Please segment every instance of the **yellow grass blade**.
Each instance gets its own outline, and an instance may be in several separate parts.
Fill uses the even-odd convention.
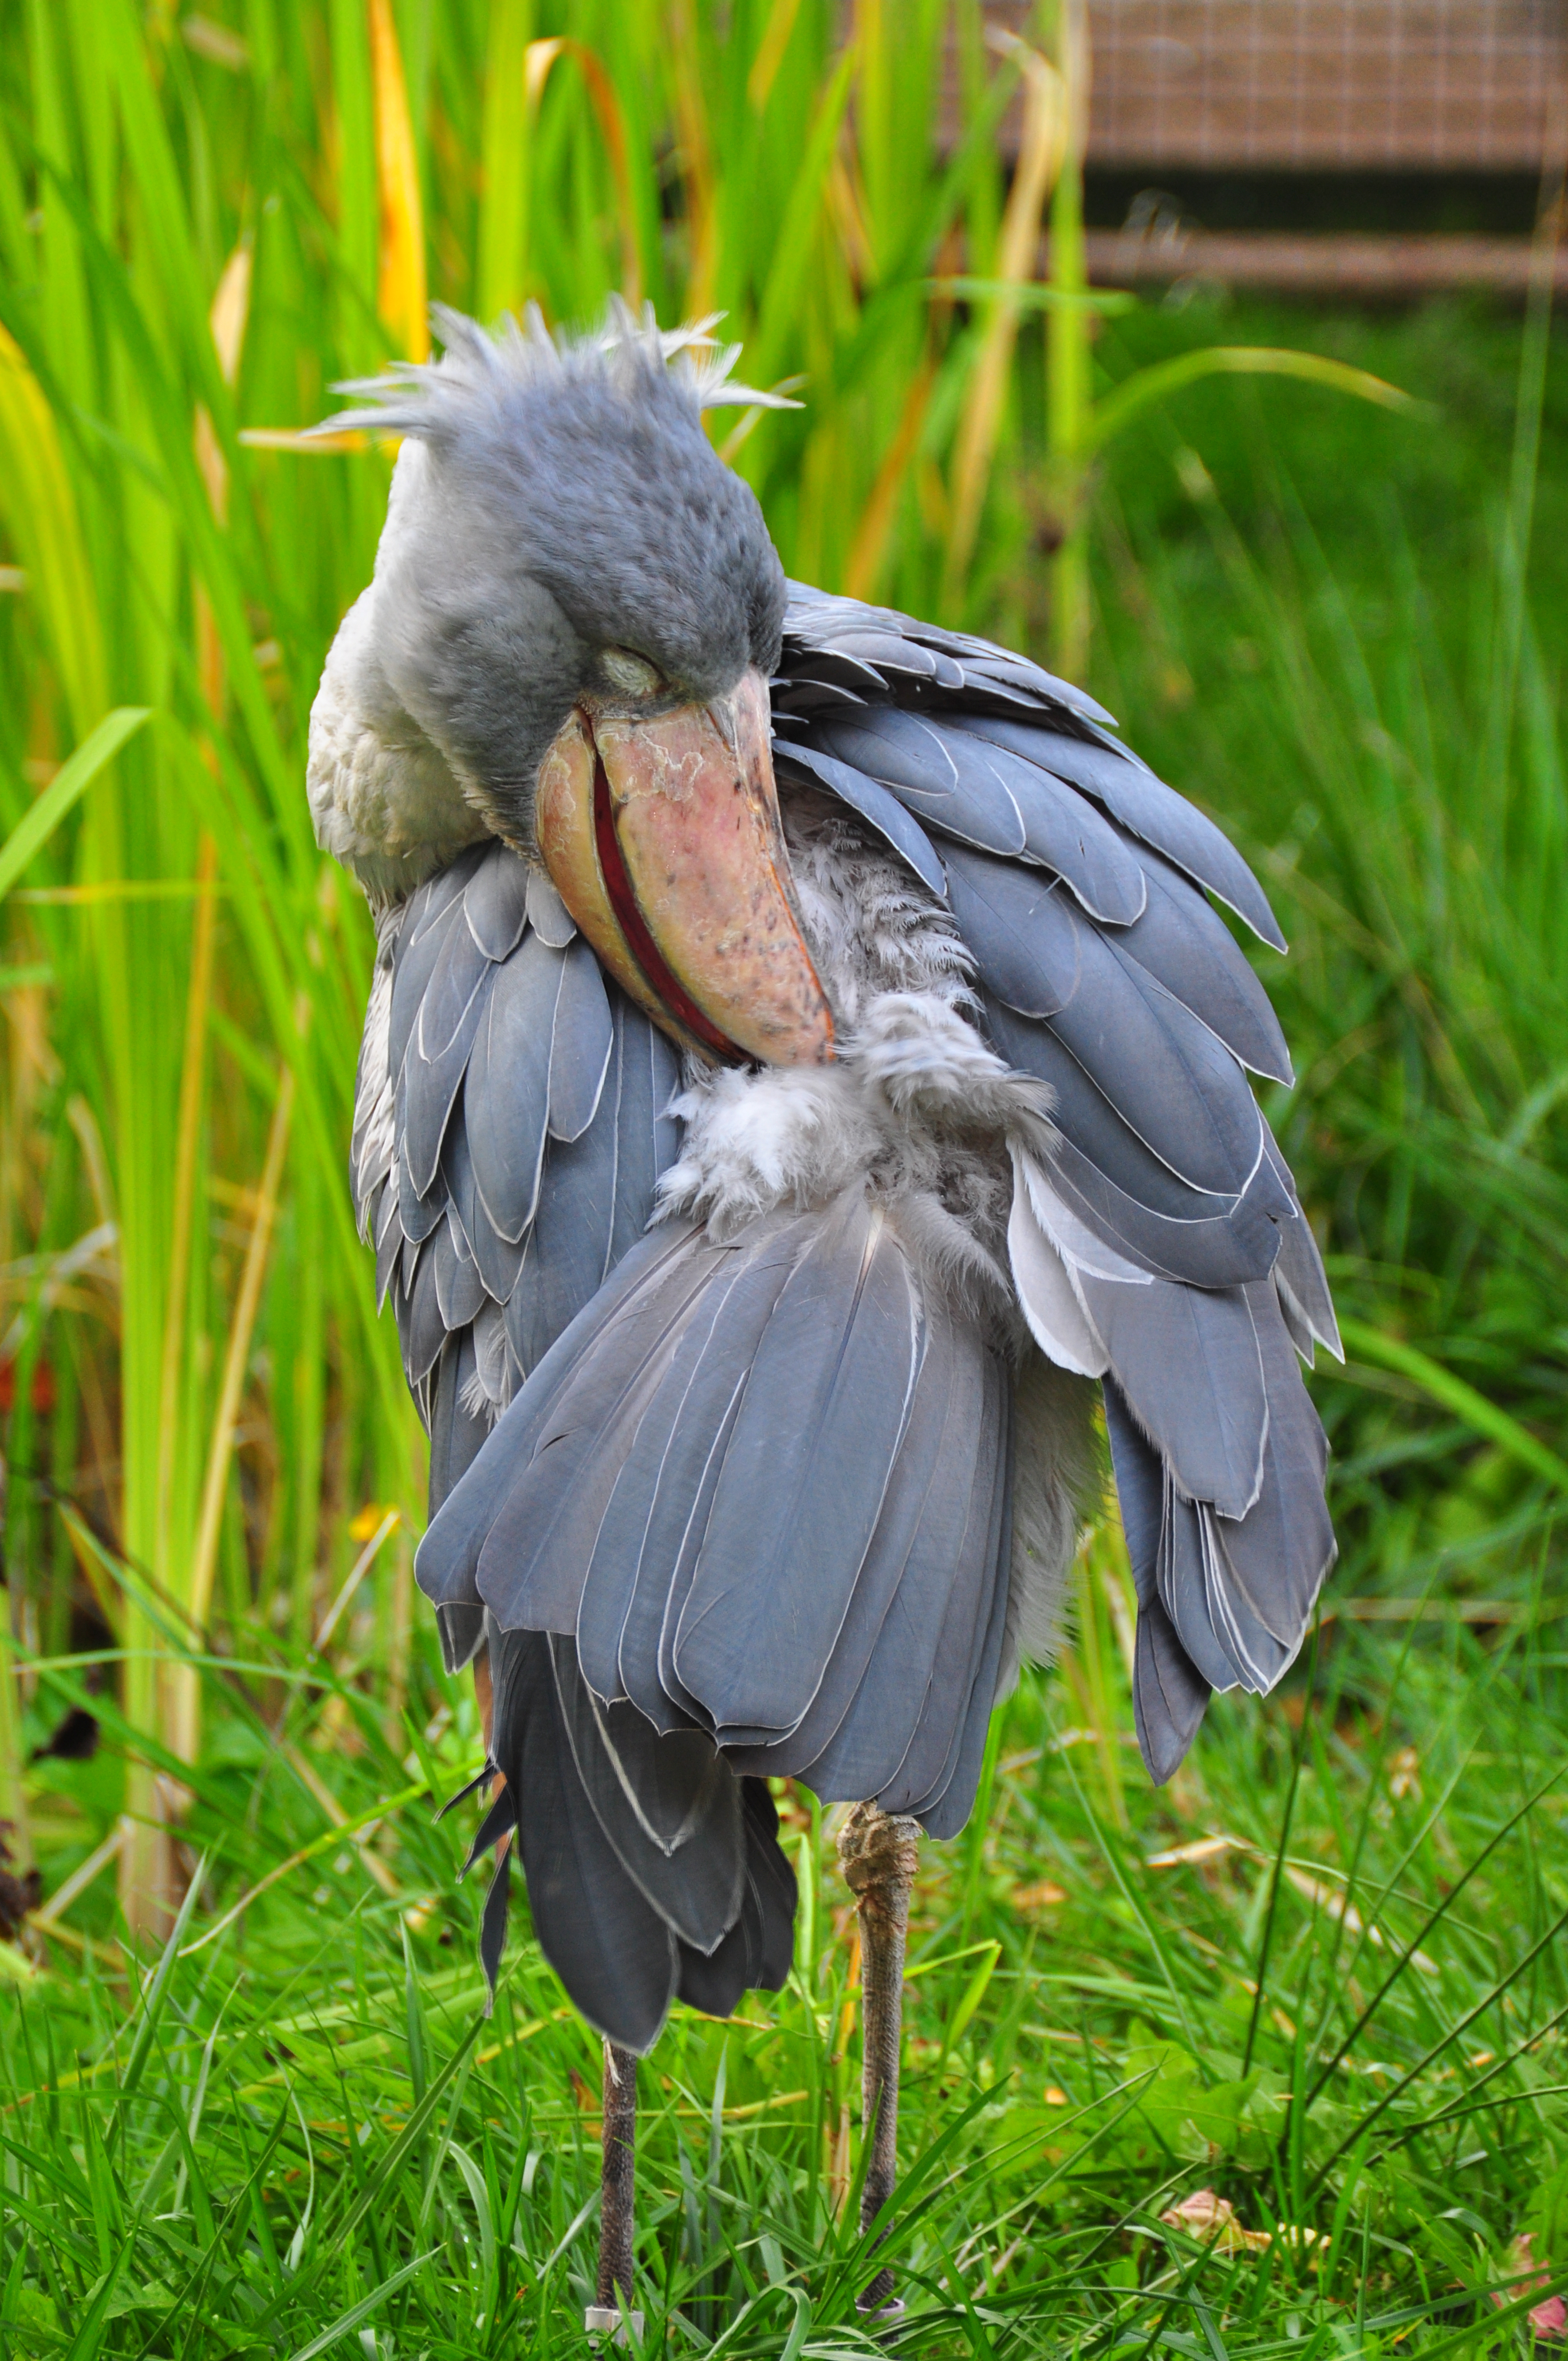
[[[195,1226],[196,1175],[204,1093],[207,1022],[212,992],[214,943],[216,849],[213,837],[203,834],[199,847],[196,881],[199,897],[193,929],[176,1140],[171,1237],[161,1357],[155,1569],[166,1587],[174,1588],[172,1518],[177,1445],[180,1434],[181,1382],[185,1366],[190,1271]]]
[[[674,92],[689,249],[689,273],[683,308],[688,317],[704,316],[711,310],[718,267],[718,222],[712,147],[708,132],[707,105],[689,0],[670,0],[667,23],[674,60]]]
[[[0,331],[0,502],[27,578],[28,596],[49,646],[77,735],[84,734],[108,704],[107,681],[95,587],[82,538],[77,505],[50,408],[20,348],[4,326]]]
[[[625,125],[618,94],[600,58],[585,43],[572,37],[555,37],[530,42],[525,60],[525,93],[529,117],[535,117],[553,67],[563,58],[569,57],[581,71],[598,118],[617,192],[619,235],[621,256],[621,293],[633,307],[641,303],[642,284]],[[707,308],[701,303],[688,302],[688,310],[696,312]]]
[[[400,1891],[398,1880],[383,1860],[371,1850],[372,1839],[378,1831],[379,1822],[348,1832],[345,1826],[348,1817],[331,1789],[298,1747],[286,1743],[281,1750],[285,1759],[333,1828],[346,1832],[367,1871],[383,1893],[389,1897]]]
[[[1141,369],[1094,405],[1084,435],[1085,449],[1100,449],[1138,414],[1203,377],[1219,374],[1287,376],[1350,394],[1391,410],[1415,413],[1424,407],[1400,389],[1369,372],[1326,357],[1297,349],[1259,346],[1208,346]]]
[[[236,245],[224,269],[210,309],[209,324],[224,382],[232,387],[236,381],[247,324],[252,280],[253,248],[248,235]]]
[[[765,107],[772,87],[794,31],[801,0],[776,0],[747,79],[747,94],[750,106],[760,115]]]
[[[429,343],[426,270],[422,194],[402,60],[390,0],[367,0],[373,85],[379,222],[378,313],[404,356],[416,362],[428,358]]]
[[[209,313],[209,324],[223,379],[231,389],[236,382],[248,313],[252,272],[252,247],[247,236],[237,244],[225,268]],[[222,642],[204,588],[197,581],[194,597],[198,670],[203,695],[214,717],[221,717],[225,688]],[[197,405],[194,435],[197,460],[215,518],[221,526],[227,517],[228,470],[206,406]]]
[[[429,1795],[427,1785],[422,1781],[383,1798],[372,1806],[332,1827],[280,1863],[247,1890],[237,1902],[200,1935],[183,1946],[179,1956],[187,1958],[215,1941],[264,1894],[297,1868],[387,1817],[393,1812]]]
[[[1029,280],[1038,254],[1043,211],[1060,167],[1067,128],[1064,87],[1059,73],[1037,49],[1014,39],[1006,47],[1023,72],[1025,112],[1019,159],[1002,227],[995,279],[1007,287]],[[1003,299],[995,303],[983,335],[958,439],[953,473],[952,521],[945,578],[949,602],[957,596],[972,555],[1004,406],[1018,324],[1017,308]]]
[[[359,429],[321,434],[302,429],[241,429],[237,439],[246,447],[314,456],[363,452],[372,446],[370,435]]]
[[[362,1581],[372,1566],[383,1544],[401,1521],[401,1511],[393,1506],[385,1512],[370,1535],[319,1627],[313,1643],[313,1652],[319,1655],[323,1652],[339,1620],[352,1601]]]
[[[203,1628],[210,1605],[225,1489],[255,1320],[260,1298],[291,1123],[294,1092],[292,1069],[285,1069],[280,1081],[258,1193],[258,1201],[233,1319],[219,1402],[212,1440],[187,1609],[195,1629]]]
[[[0,1820],[10,1832],[8,1850],[14,1872],[25,1872],[32,1866],[33,1858],[23,1773],[23,1760],[12,1647],[13,1609],[7,1586],[0,1586]]]
[[[286,1067],[280,1084],[258,1196],[258,1200],[234,1312],[218,1402],[212,1435],[185,1609],[193,1630],[203,1630],[209,1613],[236,1429],[277,1210],[292,1117],[295,1086],[292,1070]],[[170,1751],[188,1763],[195,1759],[199,1744],[201,1694],[196,1669],[179,1662],[166,1668],[166,1710],[163,1725]]]
[[[935,359],[929,353],[909,387],[901,417],[859,522],[845,569],[844,591],[852,598],[873,599],[897,508],[898,495],[916,447],[938,373]]]

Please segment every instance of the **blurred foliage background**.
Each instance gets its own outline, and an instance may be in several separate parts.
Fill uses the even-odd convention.
[[[1043,5],[1028,45],[992,44],[970,0],[235,0],[188,15],[160,0],[3,0],[0,16],[0,1365],[7,1618],[0,1621],[0,1798],[18,1874],[42,1863],[49,1956],[106,1977],[83,2050],[117,2039],[111,1930],[155,1937],[204,1845],[203,1908],[326,1845],[364,1891],[376,1966],[440,1921],[398,1915],[447,1872],[397,1810],[473,1753],[473,1718],[444,1684],[411,1585],[423,1446],[350,1215],[344,1161],[371,933],[357,893],[313,846],[302,789],[305,722],[326,644],[371,567],[390,458],[356,439],[301,447],[339,380],[425,351],[427,295],[488,319],[532,300],[553,323],[584,320],[618,287],[672,322],[720,311],[756,385],[799,379],[803,408],[714,430],[758,492],[791,572],[1047,654],[1067,645],[1146,756],[1240,839],[1276,899],[1293,953],[1265,964],[1301,1077],[1269,1106],[1327,1253],[1353,1349],[1313,1382],[1337,1452],[1332,1716],[1383,1763],[1405,1743],[1378,1602],[1413,1602],[1422,1708],[1458,1750],[1486,1697],[1527,1784],[1563,1702],[1554,1642],[1568,1384],[1568,819],[1560,699],[1568,557],[1568,380],[1545,303],[1520,318],[1474,302],[1376,314],[1236,303],[1200,284],[1145,304],[1086,300],[1073,251],[1080,17]],[[1256,1715],[1256,1741],[1222,1707],[1184,1794],[1127,1802],[1124,1576],[1111,1526],[1096,1539],[1065,1683],[1025,1687],[1009,1741],[1046,1747],[1058,1697],[1098,1766],[1068,1813],[1091,1899],[1129,1809],[1179,1835],[1219,1813],[1268,1853],[1302,1778],[1299,1697]],[[1297,379],[1174,374],[1100,450],[1085,422],[1135,373],[1220,345],[1315,357]],[[966,1939],[1025,1865],[992,1872],[981,1829],[966,1870],[934,1871],[927,1931]],[[1211,1914],[1257,1985],[1282,1885],[1258,1873]],[[286,1984],[316,1939],[283,1885],[250,1925]],[[966,1967],[932,2038],[943,2070],[981,2001]],[[1139,1987],[1107,2019],[1128,2056],[1164,2004]],[[1435,1896],[1459,1854],[1429,1828],[1408,1879]],[[1344,398],[1352,369],[1405,390],[1403,410]],[[1325,1801],[1320,1853],[1361,1858]],[[99,1752],[73,1760],[69,1710],[98,1723]],[[1552,1899],[1527,1880],[1509,1938]],[[1015,171],[997,136],[1007,109],[1023,128]],[[1122,1936],[1089,1914],[1082,1941],[1114,1952]],[[1053,288],[1041,289],[1041,234],[1054,210]],[[1245,2054],[1276,2036],[1254,2005]]]

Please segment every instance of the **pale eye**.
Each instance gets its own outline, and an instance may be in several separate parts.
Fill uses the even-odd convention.
[[[656,668],[644,658],[630,650],[611,646],[602,651],[601,661],[605,673],[616,686],[629,694],[641,697],[651,696],[663,686],[662,678]]]

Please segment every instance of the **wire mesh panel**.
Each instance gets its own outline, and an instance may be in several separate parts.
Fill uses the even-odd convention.
[[[1568,0],[1090,0],[1093,63],[1090,156],[1101,167],[1320,170],[1534,170],[1561,149],[1568,102]],[[991,0],[991,20],[1024,32],[1036,16],[1025,0]]]
[[[1539,168],[1547,147],[1552,94],[1563,86],[1568,16],[1563,0],[1091,0],[1094,60],[1091,152],[1103,165],[1174,163],[1217,167],[1489,170]]]

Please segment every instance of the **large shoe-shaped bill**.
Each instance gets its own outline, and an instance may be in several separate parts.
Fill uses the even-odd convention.
[[[834,1019],[805,941],[782,832],[770,749],[768,687],[753,670],[729,697],[706,707],[685,707],[647,720],[575,712],[540,767],[536,833],[545,864],[569,911],[606,967],[666,1032],[710,1060],[791,1064],[825,1062],[833,1057]]]

